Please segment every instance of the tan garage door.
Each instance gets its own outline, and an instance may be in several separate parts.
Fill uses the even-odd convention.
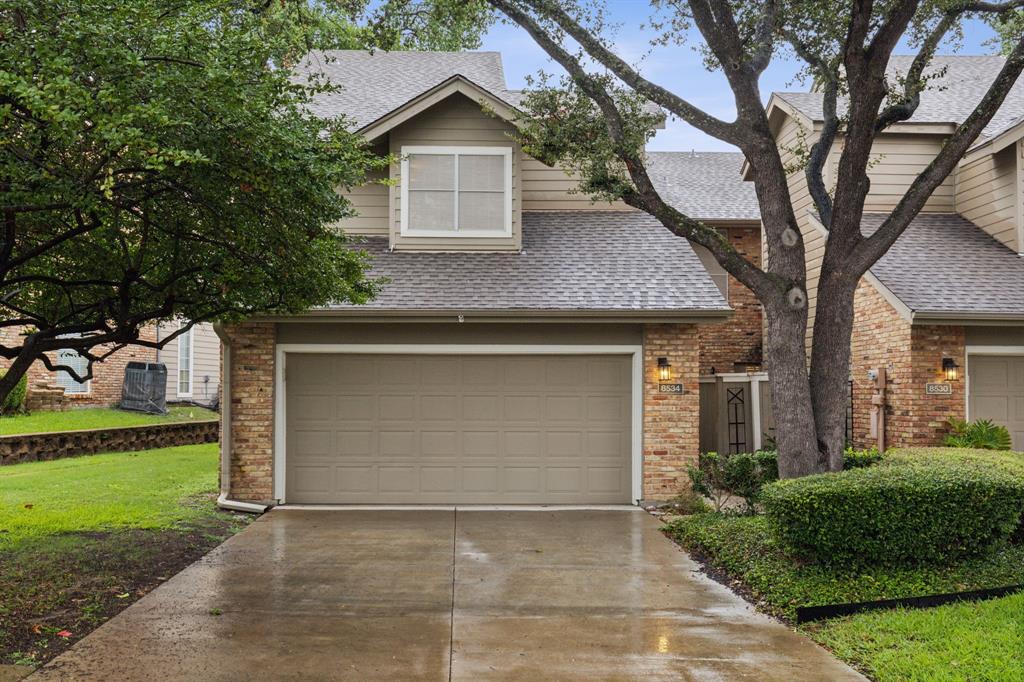
[[[999,424],[1005,425],[1010,430],[1015,450],[1024,450],[1024,356],[973,356],[969,357],[969,415],[971,419],[990,419]]]
[[[493,356],[288,354],[286,362],[286,501],[293,503],[366,503],[407,504],[630,503],[631,401],[631,359],[627,356]]]

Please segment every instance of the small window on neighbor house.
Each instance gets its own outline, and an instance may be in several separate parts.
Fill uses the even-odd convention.
[[[86,375],[88,369],[88,360],[75,349],[62,349],[57,351],[56,364],[67,366],[80,376]],[[61,370],[56,373],[56,383],[64,388],[65,394],[85,394],[90,392],[90,381],[79,382],[68,372]]]
[[[190,329],[178,336],[178,380],[177,395],[180,397],[192,397],[193,357],[193,349],[192,330]]]
[[[699,259],[727,302],[728,298],[729,276],[727,272],[706,247],[691,242],[692,247]]]
[[[456,237],[502,237],[511,235],[512,219],[511,186],[511,147],[438,147],[408,146],[402,148],[401,193],[400,223],[402,235]]]

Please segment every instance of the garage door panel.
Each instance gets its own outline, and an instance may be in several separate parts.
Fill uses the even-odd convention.
[[[392,356],[386,355],[288,355],[286,390],[286,500],[298,503],[621,503],[630,501],[631,399],[631,362],[627,356]]]
[[[462,431],[462,455],[469,457],[497,457],[500,453],[500,433],[496,431]]]
[[[534,423],[540,420],[542,414],[541,405],[542,398],[537,395],[513,395],[504,397],[504,422],[511,422],[522,421]]]
[[[586,434],[580,431],[547,431],[545,434],[545,451],[553,456],[564,457],[581,457],[583,454],[583,445]],[[602,454],[591,450],[590,454],[598,456]]]
[[[969,415],[971,419],[990,419],[997,423],[1007,427],[1011,434],[1013,449],[1024,450],[1024,356],[1002,355],[996,356],[973,355],[968,359],[969,399]]]
[[[337,395],[332,401],[325,401],[325,404],[332,407],[330,418],[347,423],[373,420],[379,408],[376,396],[370,395],[346,395]],[[297,409],[302,409],[301,404]]]

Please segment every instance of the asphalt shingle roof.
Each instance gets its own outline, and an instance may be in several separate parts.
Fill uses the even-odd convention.
[[[980,228],[959,215],[922,213],[916,217],[886,255],[871,268],[871,272],[914,312],[983,315],[1024,315],[1024,259],[986,233]],[[886,214],[865,214],[861,224],[863,234],[872,235],[885,218]]]
[[[648,152],[648,169],[658,191],[668,203],[687,215],[704,220],[760,220],[760,212],[753,182],[744,181],[740,175],[744,157],[739,152]]]
[[[309,53],[296,67],[296,77],[300,80],[307,79],[310,74],[320,74],[339,87],[336,91],[317,96],[310,108],[314,114],[325,118],[345,116],[352,122],[352,128],[358,130],[456,75],[460,75],[513,105],[519,102],[522,94],[507,89],[499,52],[458,52],[331,50]]]
[[[925,74],[938,74],[945,68],[945,73],[929,82],[928,88],[921,94],[921,103],[910,121],[916,123],[946,123],[961,124],[974,109],[1004,64],[1004,58],[1000,56],[981,56],[954,55],[935,57]],[[1005,129],[1020,119],[1024,109],[1024,80],[1018,80],[1012,88],[1002,106],[984,130],[980,139],[985,139]],[[823,120],[823,94],[811,92],[776,92],[777,96],[814,121]],[[893,76],[907,74],[913,56],[893,56],[886,71],[892,83]]]
[[[729,311],[727,304],[686,240],[675,236],[645,213],[620,211],[580,211],[572,212],[523,212],[523,247],[520,253],[484,253],[462,252],[430,253],[388,250],[388,239],[370,238],[352,246],[367,252],[374,259],[370,275],[390,278],[376,299],[363,306],[339,305],[333,309],[368,309],[374,311],[449,311],[454,313],[510,310],[625,313],[660,312],[707,312],[713,314]]]

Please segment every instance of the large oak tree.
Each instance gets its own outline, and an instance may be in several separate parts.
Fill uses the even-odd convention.
[[[376,285],[364,279],[364,258],[348,248],[332,225],[352,211],[335,189],[362,184],[368,171],[387,162],[375,156],[342,120],[322,120],[310,114],[304,104],[330,85],[314,77],[304,86],[290,80],[288,68],[312,48],[457,49],[474,46],[490,20],[490,9],[477,0],[315,0],[9,0],[0,7],[0,355],[10,367],[0,380],[0,403],[35,360],[85,381],[94,362],[125,344],[165,345],[175,334],[154,342],[140,340],[140,329],[160,319],[235,320],[259,313],[295,313],[331,301],[365,301]],[[90,360],[85,375],[55,362],[53,350],[73,348]]]
[[[618,53],[601,7],[559,0],[488,0],[506,17],[524,29],[569,75],[557,84],[542,79],[528,98],[521,127],[526,148],[550,162],[561,162],[581,173],[583,190],[604,199],[618,199],[655,217],[670,231],[708,248],[726,270],[753,291],[763,306],[766,320],[766,362],[771,375],[781,476],[792,477],[842,468],[846,400],[855,289],[862,276],[891,247],[997,111],[1024,67],[1019,1],[977,2],[962,0],[659,0],[652,3],[656,45],[679,49],[695,26],[708,67],[723,72],[735,102],[736,118],[724,121],[686,99],[700,93],[675,92],[649,79]],[[876,232],[867,237],[860,231],[874,140],[893,125],[912,117],[929,82],[928,66],[940,45],[960,31],[967,20],[980,17],[998,25],[1006,44],[1006,64],[967,118],[948,139],[939,154],[919,174]],[[763,268],[751,264],[714,230],[665,202],[648,175],[643,148],[652,133],[653,118],[643,105],[647,100],[702,131],[741,150],[749,165],[761,211],[767,257]],[[803,239],[793,209],[783,157],[770,129],[758,81],[769,64],[783,52],[797,55],[823,95],[824,122],[816,141],[805,150],[803,167],[817,213],[829,233],[821,268],[809,366],[805,348],[808,314],[807,264]],[[890,56],[901,42],[915,53],[909,72],[899,79],[885,77]],[[822,174],[832,144],[841,136],[844,142],[831,190]]]

